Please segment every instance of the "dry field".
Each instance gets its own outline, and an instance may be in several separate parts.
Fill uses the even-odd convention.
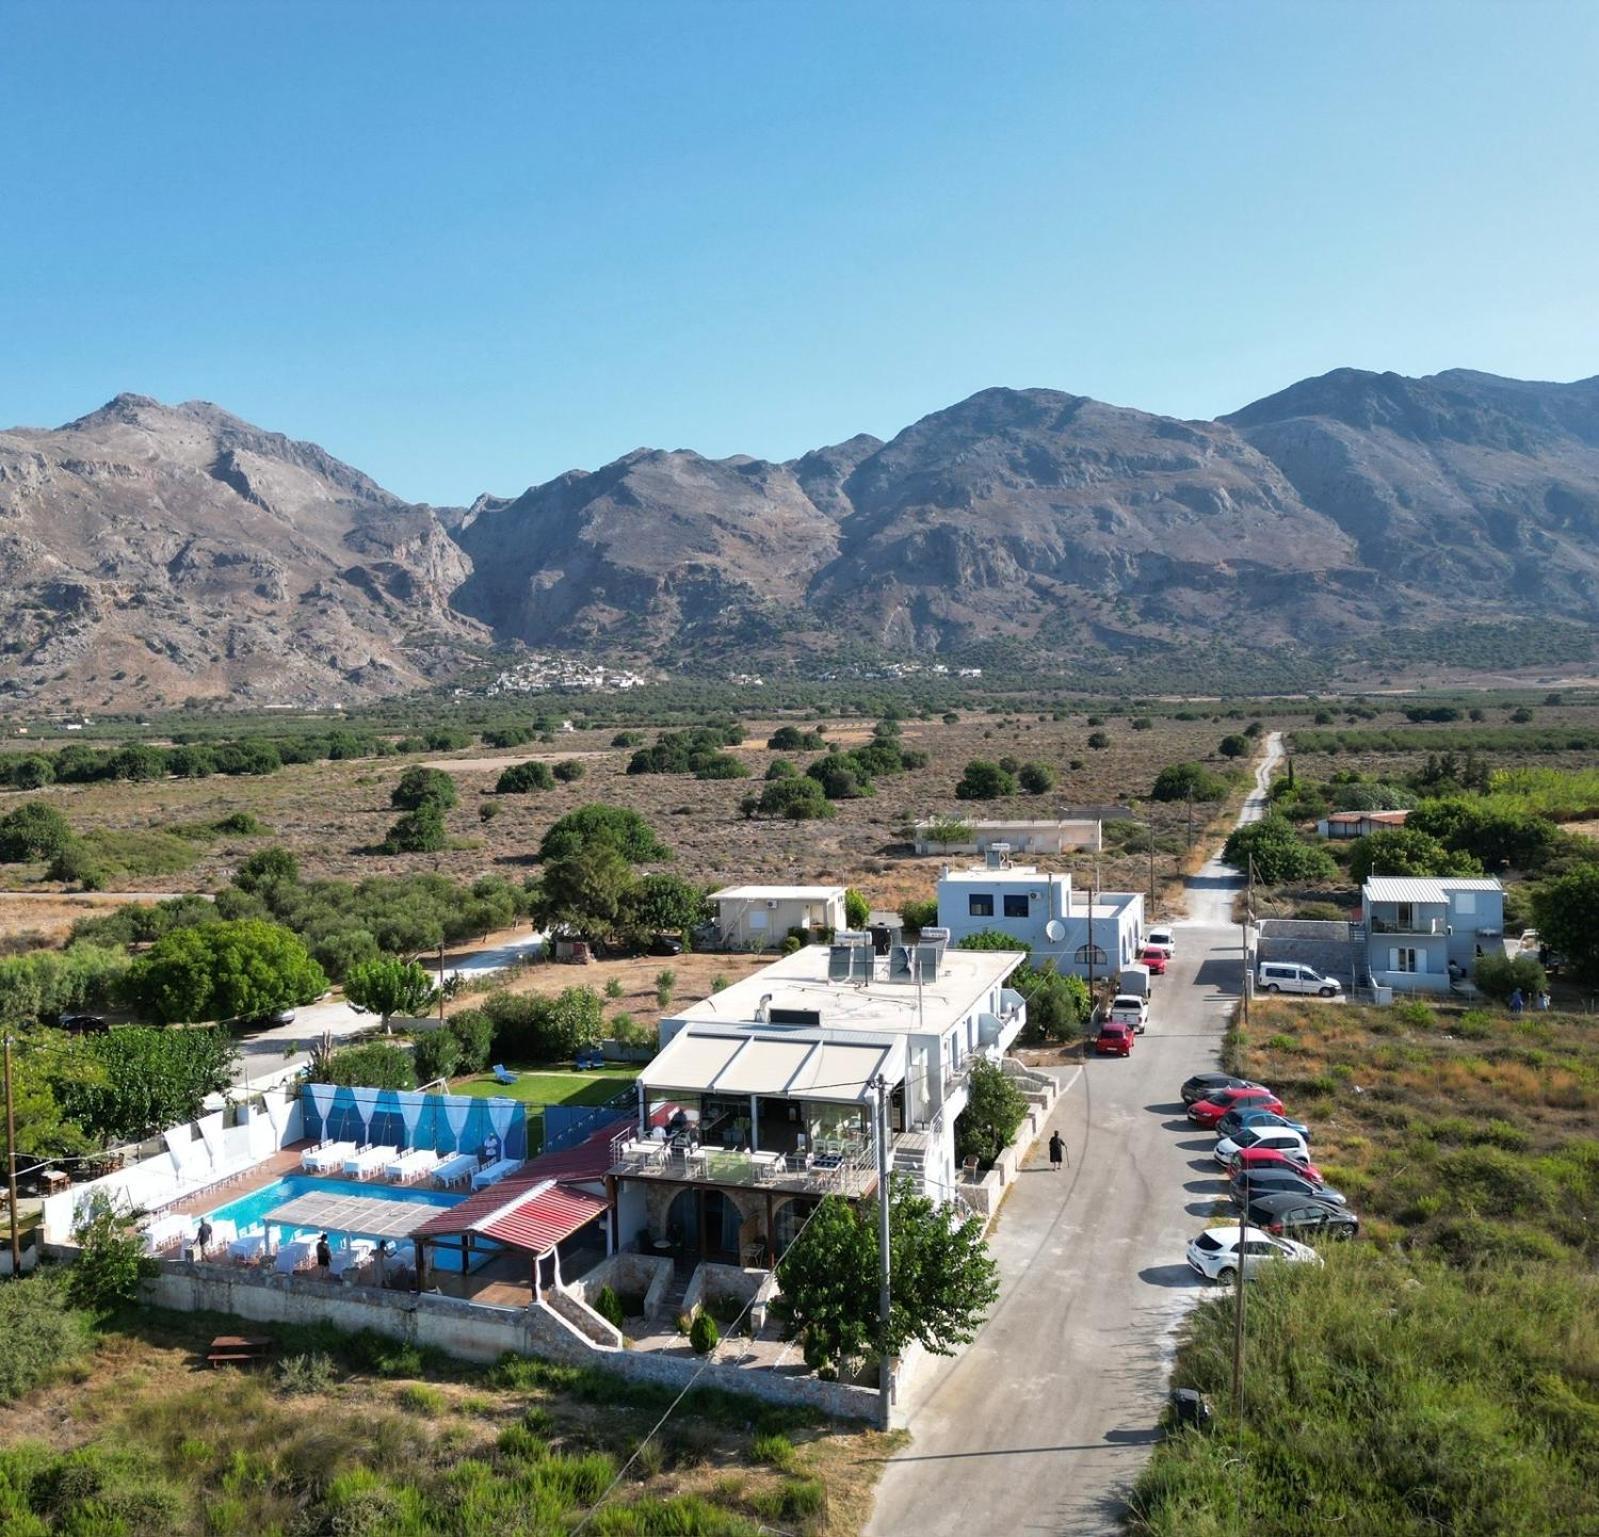
[[[775,754],[764,747],[773,724],[754,725],[738,753],[752,771],[746,780],[700,782],[690,776],[626,775],[630,750],[610,748],[611,731],[575,733],[538,748],[294,765],[268,777],[56,786],[50,798],[78,829],[152,830],[211,821],[235,811],[250,811],[272,830],[269,837],[197,841],[192,865],[173,874],[138,878],[140,890],[214,890],[244,855],[264,842],[280,842],[297,853],[306,876],[357,879],[372,874],[433,869],[464,878],[495,869],[514,878],[530,871],[541,834],[560,814],[593,800],[635,808],[648,818],[676,854],[672,868],[689,879],[719,883],[755,880],[786,882],[840,881],[859,886],[877,906],[931,894],[941,860],[911,858],[904,830],[927,814],[1048,818],[1077,806],[1121,803],[1150,818],[1156,843],[1155,881],[1162,886],[1180,873],[1187,840],[1187,808],[1145,801],[1156,772],[1171,761],[1211,758],[1222,735],[1242,728],[1242,720],[1180,722],[1156,715],[1152,729],[1135,732],[1124,715],[1092,728],[1081,713],[1066,719],[973,715],[953,724],[905,721],[903,743],[929,752],[927,768],[877,781],[875,796],[839,804],[834,820],[805,823],[743,818],[738,803],[755,792],[774,757],[789,756],[802,769],[814,754]],[[461,802],[448,816],[452,847],[438,855],[387,856],[369,853],[395,818],[388,793],[408,761],[436,763],[456,777]],[[1057,787],[1046,795],[976,803],[955,800],[954,785],[969,758],[1009,756],[1046,763],[1058,773]],[[1098,862],[1103,887],[1145,889],[1151,872],[1140,831],[1107,823],[1106,849]],[[546,792],[500,797],[491,793],[500,769],[531,757],[580,760],[585,777]],[[838,722],[826,725],[828,740],[849,746],[870,736],[871,722]],[[1087,882],[1095,866],[1092,855],[1042,861]],[[0,873],[8,885],[37,888],[37,872],[11,867]],[[1108,749],[1089,749],[1086,738],[1097,729],[1111,737]],[[1205,814],[1219,808],[1195,806],[1194,835],[1200,841]],[[1135,834],[1134,852],[1121,852],[1119,835]],[[498,806],[493,821],[480,821],[479,807]],[[0,808],[22,797],[0,794]]]

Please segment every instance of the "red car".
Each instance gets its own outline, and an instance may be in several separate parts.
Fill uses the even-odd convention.
[[[1222,1089],[1190,1105],[1187,1114],[1189,1120],[1202,1127],[1213,1129],[1218,1121],[1230,1110],[1243,1105],[1280,1114],[1284,1111],[1282,1103],[1269,1089],[1261,1088]]]
[[[1152,975],[1164,975],[1167,970],[1168,958],[1166,953],[1163,949],[1156,947],[1147,947],[1140,951],[1138,962],[1147,967]]]
[[[1325,1183],[1320,1170],[1307,1159],[1302,1159],[1281,1148],[1244,1148],[1231,1159],[1231,1168],[1235,1171],[1245,1168],[1256,1170],[1267,1168],[1280,1168],[1303,1174],[1319,1184]]]
[[[1130,1056],[1134,1040],[1134,1031],[1132,1027],[1121,1022],[1108,1021],[1101,1026],[1095,1042],[1095,1053],[1101,1055]]]

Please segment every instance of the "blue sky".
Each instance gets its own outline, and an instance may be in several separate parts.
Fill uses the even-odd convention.
[[[122,391],[212,400],[262,425],[316,440],[402,495],[446,504],[598,465],[640,444],[782,458],[866,429],[884,436],[987,385],[1048,386],[1184,416],[1210,416],[1340,364],[1421,373],[1458,365],[1545,379],[1599,373],[1599,4],[1339,1],[1335,3],[801,3],[554,3],[10,1],[0,68],[6,186],[0,230],[0,424],[55,425]]]

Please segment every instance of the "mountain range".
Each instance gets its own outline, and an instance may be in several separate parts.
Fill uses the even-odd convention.
[[[293,704],[362,700],[441,680],[495,648],[560,648],[709,668],[826,656],[842,646],[932,658],[1003,640],[1047,670],[1087,659],[1134,659],[1218,644],[1261,653],[1359,652],[1377,636],[1508,620],[1599,623],[1599,381],[1532,383],[1459,369],[1421,378],[1343,369],[1299,383],[1214,421],[1184,421],[1045,389],[987,389],[882,441],[865,434],[786,462],[638,448],[595,472],[572,471],[513,498],[485,495],[453,509],[408,503],[315,446],[262,430],[204,402],[170,407],[130,394],[60,428],[0,432],[0,597],[14,617],[0,644],[0,702],[139,708],[191,698]]]

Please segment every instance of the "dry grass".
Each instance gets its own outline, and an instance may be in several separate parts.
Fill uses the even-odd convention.
[[[228,838],[201,849],[190,871],[138,883],[154,890],[214,889],[246,853],[266,840],[284,843],[299,856],[306,876],[351,878],[434,867],[461,878],[495,868],[513,877],[529,869],[543,831],[564,812],[594,800],[636,808],[675,850],[674,869],[688,878],[720,883],[744,880],[840,880],[861,887],[877,906],[931,894],[941,860],[912,858],[902,833],[909,823],[928,814],[1051,817],[1074,805],[1141,802],[1160,768],[1174,761],[1206,758],[1237,721],[1180,722],[1155,716],[1152,730],[1134,732],[1127,717],[1112,717],[1095,729],[1079,713],[1069,718],[971,716],[956,723],[906,721],[903,741],[930,754],[927,768],[878,781],[876,796],[839,804],[837,817],[822,824],[743,819],[737,808],[776,756],[763,745],[774,723],[754,724],[740,754],[752,769],[749,780],[702,782],[686,776],[627,776],[628,750],[609,748],[610,731],[576,733],[552,747],[418,755],[451,771],[462,800],[447,818],[453,847],[439,855],[369,855],[394,818],[387,795],[409,759],[365,760],[293,765],[270,777],[62,786],[52,799],[78,828],[143,829],[214,820],[233,811],[249,811],[274,830],[270,840]],[[1058,774],[1057,788],[1046,795],[983,803],[958,802],[952,791],[965,761],[1006,756],[1048,763]],[[503,766],[533,757],[582,759],[584,779],[532,795],[495,797],[491,790]],[[1186,807],[1147,805],[1158,848],[1155,879],[1163,888],[1180,879],[1186,847]],[[1101,882],[1108,889],[1144,889],[1150,877],[1146,853],[1120,851],[1109,841],[1098,861]],[[828,740],[849,746],[869,736],[870,722],[828,723]],[[1077,855],[1040,862],[1072,873],[1080,885],[1093,876],[1094,856]],[[1088,749],[1087,738],[1097,728],[1112,738],[1107,750]],[[480,822],[477,808],[492,801],[500,812],[491,822]],[[1195,807],[1195,838],[1202,839],[1205,807]],[[802,767],[811,755],[790,754]]]

